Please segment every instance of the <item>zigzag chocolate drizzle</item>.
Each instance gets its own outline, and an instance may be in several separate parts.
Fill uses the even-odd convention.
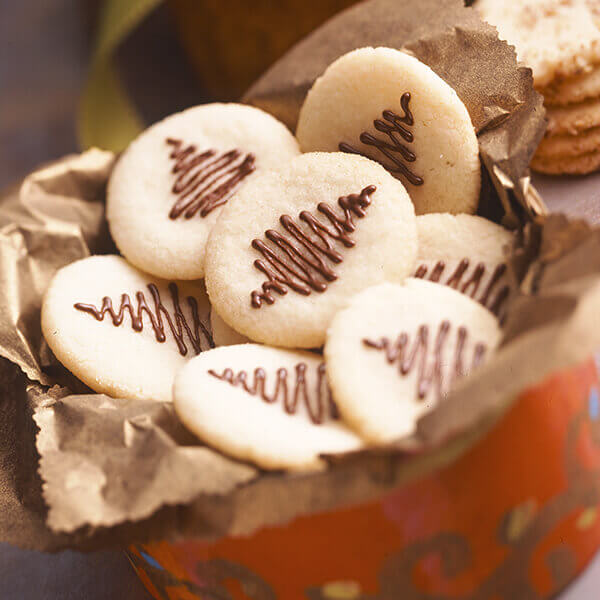
[[[295,367],[295,376],[293,384],[293,391],[290,396],[291,382],[288,381],[289,374],[287,369],[281,368],[277,370],[275,386],[270,396],[266,390],[266,383],[267,375],[264,369],[259,367],[254,370],[252,384],[248,383],[248,375],[246,371],[239,371],[236,375],[231,368],[225,369],[221,375],[211,369],[207,373],[235,387],[240,386],[250,395],[259,396],[267,403],[271,404],[281,401],[285,412],[291,415],[296,414],[302,402],[306,408],[308,415],[312,423],[321,424],[328,419],[339,419],[339,414],[326,381],[325,366],[322,362],[318,368],[318,378],[315,391],[315,397],[311,399],[306,382],[306,363],[298,363]]]
[[[75,309],[90,314],[98,321],[102,321],[107,313],[110,317],[114,326],[120,326],[123,322],[126,312],[130,314],[132,330],[140,333],[143,329],[143,316],[144,312],[148,315],[155,334],[156,340],[161,343],[167,340],[163,320],[163,315],[176,342],[181,355],[186,356],[188,351],[184,338],[187,337],[195,353],[199,354],[201,350],[201,333],[211,349],[215,347],[211,334],[199,318],[197,299],[188,296],[187,301],[191,311],[193,322],[191,328],[181,308],[178,289],[176,283],[170,283],[168,287],[174,307],[174,315],[172,316],[162,302],[159,291],[155,284],[149,283],[148,287],[154,303],[154,311],[150,308],[142,291],[136,293],[137,309],[128,294],[122,294],[119,311],[115,312],[111,298],[104,296],[100,310],[94,305],[82,303],[73,304]]]
[[[267,242],[257,239],[252,240],[252,247],[262,254],[265,260],[256,259],[253,266],[268,277],[259,290],[251,292],[251,303],[254,308],[260,308],[264,302],[271,305],[275,301],[272,291],[284,296],[289,288],[300,294],[308,296],[313,291],[323,293],[327,288],[327,284],[336,280],[337,276],[325,259],[336,265],[343,261],[343,255],[333,248],[332,240],[339,242],[346,248],[353,248],[356,242],[350,238],[356,227],[354,218],[363,219],[371,202],[370,196],[377,190],[376,186],[372,185],[363,189],[360,194],[354,194],[338,198],[338,204],[344,213],[341,217],[328,203],[318,203],[317,210],[324,215],[329,223],[321,221],[308,211],[302,211],[299,216],[300,225],[288,215],[282,215],[279,220],[286,233],[282,234],[272,229],[265,231]],[[318,240],[308,234],[308,231],[317,236]]]
[[[475,264],[473,270],[469,275],[470,260],[465,257],[445,281],[441,281],[447,266],[444,261],[438,261],[431,270],[428,277],[429,266],[425,264],[420,265],[415,272],[414,277],[444,284],[471,297],[495,314],[499,315],[509,295],[509,288],[506,284],[499,288],[494,297],[493,293],[506,272],[506,264],[502,263],[496,266],[487,285],[481,290],[481,294],[477,296],[486,271],[486,266],[483,262]]]
[[[214,149],[198,152],[195,144],[185,147],[182,140],[169,138],[165,141],[173,148],[169,158],[176,160],[171,173],[177,175],[171,192],[178,197],[169,214],[169,218],[174,220],[183,215],[187,220],[199,212],[201,217],[205,217],[216,208],[226,203],[230,196],[234,193],[241,181],[255,170],[255,156],[250,153],[244,156],[241,150],[235,149],[221,154]]]
[[[377,341],[369,339],[363,339],[363,344],[368,347],[385,352],[386,361],[390,364],[397,363],[399,375],[405,376],[411,373],[414,368],[418,368],[417,385],[418,398],[422,400],[427,396],[431,388],[435,387],[438,398],[442,395],[442,388],[444,381],[443,365],[449,365],[449,374],[452,380],[457,379],[465,375],[465,359],[464,354],[468,333],[466,328],[461,326],[457,329],[456,344],[452,361],[444,360],[444,353],[450,340],[449,335],[452,327],[449,321],[445,320],[440,323],[434,343],[428,325],[423,325],[419,327],[416,338],[412,344],[408,334],[404,332],[399,335],[395,342],[385,337]],[[486,346],[482,343],[477,343],[474,349],[471,369],[476,367],[482,362],[486,352]],[[433,365],[430,367],[429,355],[433,349]]]
[[[396,173],[405,177],[411,185],[419,186],[424,184],[423,178],[412,172],[409,168],[397,155],[401,156],[404,161],[410,163],[416,161],[416,156],[399,138],[408,143],[413,143],[414,135],[404,125],[414,126],[414,118],[409,106],[411,94],[407,92],[401,96],[401,107],[405,115],[401,116],[391,110],[384,110],[382,114],[384,120],[376,119],[373,123],[376,130],[386,134],[390,141],[381,140],[368,132],[362,132],[359,137],[360,141],[365,145],[374,147],[391,161],[393,165],[385,164],[378,160],[390,173]],[[345,142],[341,142],[338,147],[340,151],[372,158],[349,144]]]

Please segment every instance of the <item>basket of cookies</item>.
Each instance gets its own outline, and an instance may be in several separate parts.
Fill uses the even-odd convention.
[[[596,314],[600,296],[600,234],[587,224],[550,214],[529,181],[528,165],[545,130],[544,111],[531,74],[492,27],[461,2],[370,0],[339,14],[293,48],[249,89],[242,103],[215,103],[189,108],[147,128],[120,156],[94,149],[36,171],[0,201],[2,275],[0,348],[4,414],[1,448],[0,530],[7,541],[44,550],[124,547],[141,580],[156,599],[228,598],[232,599],[551,598],[573,580],[600,547],[600,379],[594,353],[600,345]]]

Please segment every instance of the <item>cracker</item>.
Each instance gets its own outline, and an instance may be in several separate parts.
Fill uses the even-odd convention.
[[[146,130],[128,147],[120,158],[110,178],[107,195],[107,217],[112,236],[121,253],[136,267],[160,277],[191,280],[203,277],[205,248],[209,234],[226,202],[264,169],[270,169],[284,164],[300,152],[295,139],[283,124],[259,109],[237,104],[206,104],[172,115]]]
[[[505,258],[507,249],[512,239],[512,234],[504,228],[481,217],[469,215],[430,214],[417,217],[417,226],[419,241],[419,247],[415,277],[447,285],[471,297],[497,315],[503,315],[509,291]]]
[[[545,137],[541,142],[536,152],[536,157],[540,159],[550,159],[562,157],[575,157],[592,152],[600,147],[600,127],[595,127],[583,131],[576,135],[562,134]]]
[[[468,297],[446,286],[411,278],[405,285],[383,284],[369,289],[352,299],[348,307],[336,316],[328,332],[325,353],[328,377],[341,415],[363,438],[372,443],[389,443],[414,433],[418,419],[444,399],[454,384],[490,357],[501,337],[497,320],[492,313]]]
[[[542,173],[556,175],[562,174],[575,175],[582,175],[591,173],[600,169],[600,151],[593,151],[588,153],[577,156],[560,156],[549,158],[534,156],[531,164],[531,168]]]
[[[546,105],[553,106],[564,106],[579,103],[589,99],[598,98],[600,95],[600,69],[597,65],[591,70],[583,73],[563,80],[558,80],[553,82],[548,86],[540,90],[544,97]]]
[[[208,322],[209,302],[202,282],[171,282],[151,276],[129,265],[123,258],[116,256],[93,256],[75,262],[59,270],[51,282],[44,298],[41,316],[42,331],[48,344],[60,362],[94,391],[115,397],[169,402],[172,398],[172,387],[175,374],[191,357],[214,346]]]
[[[600,63],[600,30],[597,23],[597,16],[591,2],[584,0],[513,0],[509,1],[489,0],[478,0],[475,6],[485,20],[497,27],[500,37],[515,46],[519,60],[532,68],[535,84],[538,89],[543,89],[554,81],[582,74]]]
[[[225,208],[211,234],[207,248],[206,285],[213,306],[222,319],[235,330],[254,341],[283,347],[316,348],[324,343],[326,330],[336,312],[343,307],[352,295],[372,285],[385,281],[401,282],[414,271],[417,251],[417,232],[413,206],[403,185],[376,162],[355,155],[339,153],[308,153],[296,158],[283,168],[263,173],[247,184]]]
[[[550,136],[567,134],[570,135],[576,135],[582,132],[595,127],[600,126],[600,98],[592,98],[580,103],[561,107],[548,107],[547,112],[548,125],[546,135]]]
[[[205,353],[185,366],[178,375],[174,387],[174,407],[182,422],[203,441],[235,458],[253,462],[264,469],[283,469],[297,471],[319,470],[327,464],[321,459],[321,454],[335,454],[358,450],[363,446],[362,440],[341,421],[329,389],[322,357],[311,353],[289,351],[251,344],[244,344],[220,348]]]

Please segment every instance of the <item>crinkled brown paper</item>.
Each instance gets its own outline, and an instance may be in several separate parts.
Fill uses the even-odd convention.
[[[529,224],[520,234],[511,261],[514,289],[504,344],[494,359],[463,383],[443,405],[420,421],[417,435],[398,446],[334,458],[326,472],[307,475],[267,474],[200,445],[179,423],[170,405],[112,398],[92,393],[56,362],[40,334],[40,304],[46,285],[59,267],[91,253],[115,252],[104,219],[104,190],[113,161],[113,155],[95,150],[62,160],[34,174],[0,200],[0,540],[49,551],[66,547],[91,549],[147,540],[246,534],[266,524],[282,523],[298,515],[367,500],[456,457],[487,431],[526,387],[553,371],[585,359],[600,343],[597,309],[600,301],[600,232],[557,216]],[[406,45],[456,87],[468,107],[478,131],[485,166],[497,193],[488,187],[481,199],[494,214],[508,221],[529,220],[542,209],[528,189],[527,163],[543,128],[540,99],[533,91],[530,72],[517,67],[512,50],[496,39],[493,31],[456,2],[374,0],[342,14],[299,45],[253,88],[252,98],[292,123],[304,91],[332,58],[349,49],[370,44]]]

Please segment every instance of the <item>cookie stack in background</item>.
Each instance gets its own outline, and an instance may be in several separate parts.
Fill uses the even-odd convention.
[[[544,96],[548,122],[547,131],[530,165],[534,170],[549,174],[586,174],[600,169],[600,0],[516,0],[509,2],[494,0],[478,0],[475,5],[485,20],[497,27],[501,37],[515,46],[519,59],[533,70],[535,88]]]

